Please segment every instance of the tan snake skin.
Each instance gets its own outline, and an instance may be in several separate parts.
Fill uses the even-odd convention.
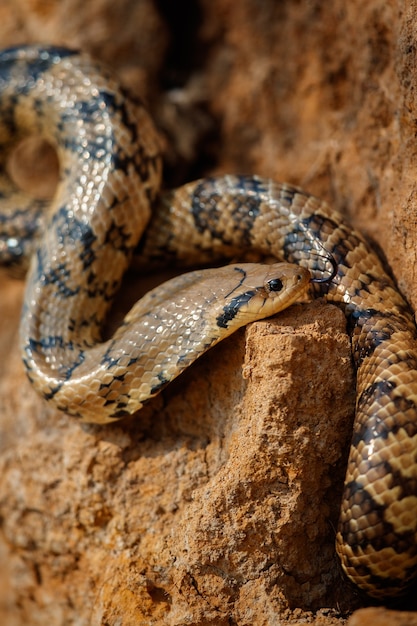
[[[99,344],[103,320],[150,215],[150,206],[159,191],[161,166],[156,135],[150,120],[139,103],[132,103],[106,74],[85,57],[64,49],[28,47],[4,51],[0,57],[0,138],[2,145],[0,189],[0,260],[6,264],[18,263],[32,254],[21,326],[22,355],[29,377],[37,390],[57,407],[89,421],[110,421],[135,411],[201,353],[222,338],[224,332],[281,308],[304,291],[311,271],[314,294],[340,306],[346,314],[357,375],[356,415],[336,543],[343,569],[351,580],[370,595],[382,599],[405,592],[415,576],[417,567],[417,343],[413,315],[377,256],[337,212],[321,201],[296,188],[253,177],[226,176],[193,182],[161,198],[137,250],[143,261],[187,264],[211,262],[253,250],[302,267],[280,266],[261,270],[239,264],[205,274],[199,272],[186,275],[145,297],[133,309],[109,343]],[[56,147],[61,162],[61,182],[49,210],[17,189],[7,175],[7,159],[11,149],[26,134],[40,134]],[[149,372],[146,363],[161,351],[168,353],[167,333],[170,327],[178,347]],[[284,295],[278,306],[248,318],[253,305],[272,301],[274,295]],[[196,325],[184,328],[180,303],[186,302]],[[214,297],[216,293],[227,299],[219,304]]]

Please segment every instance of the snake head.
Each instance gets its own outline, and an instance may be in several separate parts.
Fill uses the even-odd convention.
[[[271,316],[285,309],[306,293],[311,279],[310,272],[302,267],[286,263],[278,263],[271,265],[249,264],[242,264],[232,268],[240,274],[240,279],[234,288],[225,296],[221,315],[217,316],[217,325],[222,328],[226,328],[231,332],[251,322]]]

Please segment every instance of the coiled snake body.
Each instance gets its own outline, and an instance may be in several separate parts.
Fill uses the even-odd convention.
[[[294,187],[254,177],[227,176],[200,180],[161,196],[139,245],[142,258],[197,264],[237,255],[250,248],[286,263],[264,268],[242,264],[186,274],[151,292],[132,309],[115,335],[104,344],[99,341],[105,315],[150,216],[150,207],[159,192],[161,169],[156,132],[142,106],[129,100],[109,76],[86,57],[65,49],[30,47],[7,50],[0,55],[0,139],[2,143],[0,185],[0,261],[15,264],[32,254],[21,324],[22,355],[30,379],[37,390],[60,409],[89,421],[106,422],[134,412],[204,351],[239,326],[282,309],[303,293],[312,274],[314,294],[340,306],[346,314],[357,375],[356,415],[336,544],[343,568],[351,580],[370,595],[381,598],[403,592],[417,573],[417,345],[414,318],[377,256],[339,214],[323,202]],[[56,147],[61,166],[61,180],[49,209],[18,190],[6,172],[8,155],[18,141],[29,134],[40,134]]]

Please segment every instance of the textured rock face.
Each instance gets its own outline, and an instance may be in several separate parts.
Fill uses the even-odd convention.
[[[297,305],[277,319],[257,323],[214,349],[132,420],[103,428],[80,426],[65,416],[53,412],[29,389],[18,354],[17,336],[23,284],[1,273],[0,278],[0,518],[0,621],[8,624],[227,624],[344,623],[340,615],[361,603],[339,572],[333,545],[354,403],[354,382],[344,318],[338,310],[320,303]],[[402,290],[416,309],[415,253],[415,117],[416,4],[373,0],[369,3],[244,1],[184,2],[174,12],[166,2],[137,1],[80,3],[18,0],[0,7],[2,45],[36,41],[81,47],[112,65],[131,92],[144,94],[153,109],[164,140],[168,182],[175,184],[209,172],[245,171],[297,183],[328,200],[344,212],[382,248]],[[388,625],[396,615],[383,613]]]

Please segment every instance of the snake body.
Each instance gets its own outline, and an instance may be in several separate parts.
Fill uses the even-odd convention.
[[[0,188],[0,260],[14,264],[32,254],[21,324],[22,357],[30,380],[40,393],[59,408],[88,421],[106,422],[134,412],[201,354],[238,326],[283,308],[304,292],[311,274],[313,294],[341,307],[346,315],[357,376],[356,414],[336,543],[337,551],[347,577],[373,597],[384,598],[405,592],[417,571],[417,334],[412,313],[380,261],[359,233],[327,204],[297,188],[256,177],[226,176],[199,180],[158,197],[161,171],[157,137],[150,119],[140,103],[130,101],[107,73],[85,56],[63,49],[31,46],[4,51],[0,57],[0,140],[2,145]],[[142,260],[189,264],[232,258],[251,249],[285,263],[265,268],[239,264],[213,270],[188,273],[149,293],[136,304],[109,342],[100,342],[100,329],[137,244]],[[7,174],[7,156],[19,140],[29,134],[39,134],[56,147],[61,165],[61,180],[49,209],[19,191]]]

